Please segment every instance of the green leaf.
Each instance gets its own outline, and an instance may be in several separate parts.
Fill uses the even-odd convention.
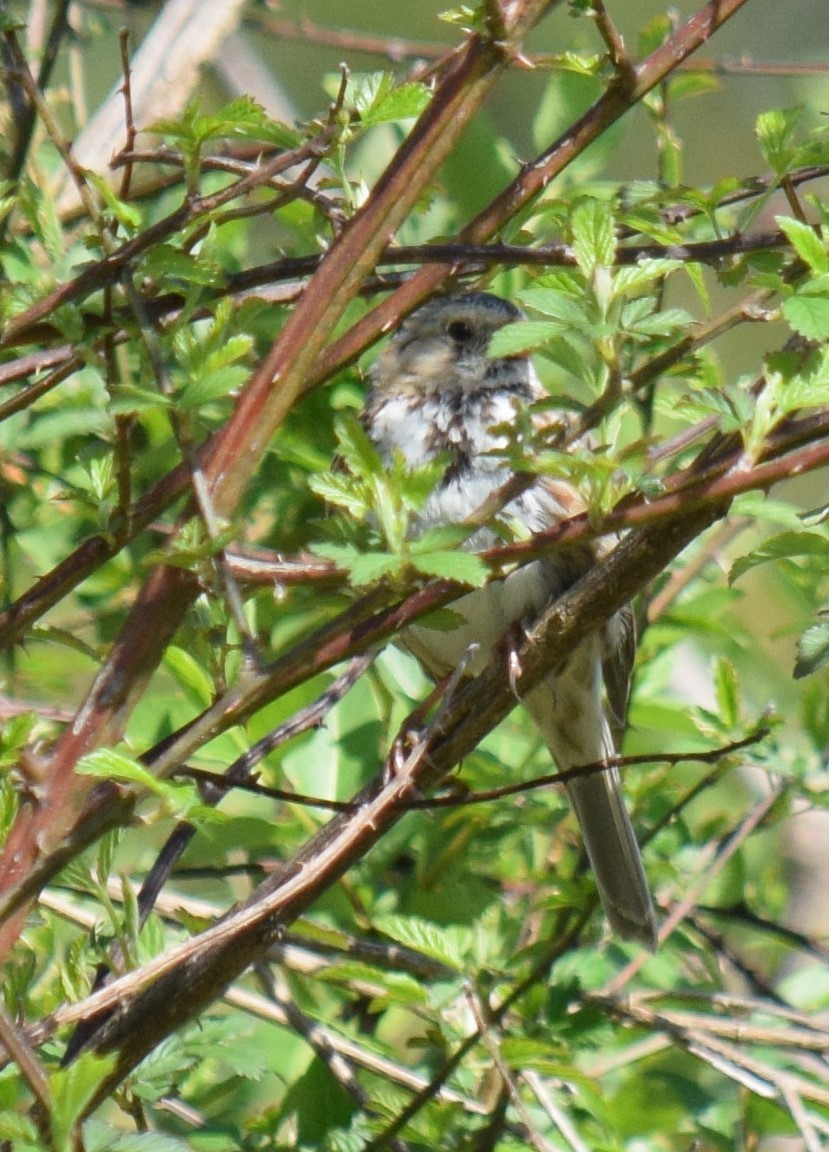
[[[353,560],[349,565],[352,582],[359,586],[371,584],[400,572],[406,565],[405,560],[398,553],[377,552],[362,554]]]
[[[209,371],[205,371],[203,375],[187,384],[178,395],[177,400],[183,409],[193,410],[225,396],[243,384],[250,374],[248,369],[241,365],[225,365]]]
[[[196,785],[190,781],[170,781],[158,779],[137,761],[113,749],[102,748],[85,755],[78,763],[75,770],[78,774],[130,783],[151,792],[164,801],[178,819],[191,819],[197,816],[206,819],[224,819],[214,810],[202,804]]]
[[[670,335],[687,327],[692,318],[685,310],[676,308],[653,312],[636,320],[628,325],[626,318],[625,329],[631,332],[641,335]]]
[[[816,671],[829,665],[829,620],[822,620],[806,629],[797,644],[797,652],[793,675],[795,679],[800,679],[811,674]]]
[[[672,272],[685,267],[682,261],[670,259],[644,259],[634,264],[621,267],[614,273],[613,282],[614,295],[619,296],[634,293],[654,283],[663,279]]]
[[[51,1135],[56,1152],[67,1152],[74,1147],[72,1131],[101,1083],[114,1068],[117,1062],[117,1052],[103,1056],[86,1052],[68,1066],[50,1075],[50,1093],[53,1103],[51,1117]]]
[[[824,346],[812,352],[802,370],[792,377],[786,384],[779,399],[780,413],[787,414],[809,407],[829,405],[829,347]]]
[[[96,190],[114,218],[131,234],[140,227],[143,219],[141,211],[132,204],[119,199],[106,179],[94,172],[88,171],[85,174],[87,180]]]
[[[547,342],[561,334],[563,325],[544,321],[520,320],[506,325],[495,332],[490,340],[487,354],[491,357],[508,357],[531,351],[543,347]]]
[[[363,554],[355,546],[326,542],[318,542],[313,544],[312,550],[315,554],[331,561],[339,567],[348,570],[355,560]]]
[[[414,916],[387,915],[374,919],[374,925],[379,931],[407,947],[423,953],[439,961],[455,971],[463,972],[465,967],[465,957],[469,955],[473,942],[471,930],[459,926],[439,927],[431,922]]]
[[[34,1123],[28,1116],[5,1113],[0,1113],[0,1139],[11,1141],[10,1147],[16,1152],[23,1152],[29,1148],[34,1152],[43,1148],[39,1136],[37,1128]]]
[[[762,153],[768,164],[778,176],[784,176],[794,161],[796,153],[793,144],[794,134],[802,118],[803,108],[797,107],[792,109],[774,109],[766,112],[757,117],[755,130]]]
[[[392,89],[394,82],[394,77],[392,73],[387,71],[378,71],[370,73],[352,73],[348,80],[348,89],[346,93],[346,102],[351,103],[362,119],[369,115],[374,107],[379,104]],[[339,78],[332,78],[339,86]]]
[[[566,292],[550,288],[535,288],[519,294],[522,301],[535,310],[560,321],[565,325],[583,331],[588,325],[584,298],[574,296],[572,292]]]
[[[721,657],[716,663],[714,673],[714,683],[717,702],[721,720],[726,729],[733,729],[739,721],[740,707],[740,690],[739,681],[735,667],[730,661]]]
[[[719,78],[707,72],[689,72],[676,74],[670,79],[668,88],[670,104],[673,104],[679,100],[702,95],[706,95],[719,90],[721,86]]]
[[[793,218],[777,216],[775,221],[790,241],[795,250],[802,260],[817,274],[825,274],[829,269],[829,258],[824,240],[812,227]]]
[[[614,263],[616,248],[615,230],[611,205],[606,201],[592,198],[579,201],[573,211],[570,222],[574,248],[577,264],[587,278],[591,277],[597,267],[609,267]]]
[[[407,83],[392,89],[386,93],[361,115],[362,122],[367,126],[415,118],[421,114],[428,105],[431,98],[430,91],[421,83]]]
[[[164,664],[173,675],[180,686],[184,688],[190,698],[197,707],[204,708],[212,704],[215,694],[215,689],[211,678],[191,653],[176,645],[169,645],[165,652]]]
[[[350,472],[362,479],[369,479],[386,475],[382,459],[366,433],[360,422],[354,415],[348,413],[343,415],[336,421],[335,430],[339,449]]]
[[[461,524],[446,524],[430,528],[411,543],[410,548],[413,556],[423,552],[429,552],[460,548],[471,534],[471,529]]]
[[[343,474],[328,472],[323,472],[309,478],[309,488],[331,505],[345,509],[356,519],[364,520],[371,510],[371,502],[366,499],[362,483],[355,483],[353,477]]]
[[[159,244],[149,251],[140,266],[141,275],[153,278],[167,278],[184,282],[190,284],[208,286],[215,283],[222,270],[216,265],[207,264],[204,260],[170,244]]]
[[[438,19],[448,23],[458,25],[469,33],[478,31],[483,33],[487,31],[487,15],[484,6],[478,5],[461,4],[454,8],[438,13]]]
[[[729,583],[733,584],[748,571],[757,566],[773,561],[798,557],[807,557],[816,558],[829,565],[829,538],[816,532],[803,531],[781,533],[764,542],[760,547],[735,561],[729,573]]]
[[[804,294],[798,294],[785,301],[782,307],[783,314],[792,329],[807,339],[821,341],[829,339],[829,297],[815,296]]]
[[[433,577],[453,580],[478,587],[486,583],[489,573],[487,565],[474,553],[462,552],[419,552],[412,549],[412,564],[421,572]]]

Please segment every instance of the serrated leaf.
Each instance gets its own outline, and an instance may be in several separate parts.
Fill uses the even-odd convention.
[[[718,91],[721,85],[719,78],[707,72],[697,72],[690,71],[686,72],[673,75],[669,82],[669,94],[671,104],[682,99],[708,94],[714,91]]]
[[[829,269],[829,258],[827,254],[825,243],[818,233],[810,226],[794,218],[777,216],[775,221],[787,237],[802,260],[817,274],[825,274]]]
[[[521,320],[506,325],[495,332],[490,341],[487,354],[491,357],[508,357],[531,351],[543,347],[545,343],[561,334],[562,328],[561,324],[544,321]]]
[[[574,250],[577,264],[588,279],[598,267],[610,267],[615,260],[616,241],[613,217],[610,205],[607,201],[592,198],[579,201],[574,208],[570,222]]]
[[[393,73],[386,71],[377,71],[370,73],[353,73],[349,78],[349,90],[346,95],[346,100],[351,102],[362,120],[370,114],[375,105],[382,101],[392,88],[394,81]]]
[[[794,153],[792,143],[795,130],[802,117],[803,108],[797,107],[792,109],[773,109],[763,113],[757,117],[755,129],[759,145],[765,159],[778,176],[784,175],[792,162]]]
[[[178,395],[178,403],[185,409],[195,409],[225,396],[243,384],[249,376],[249,371],[244,365],[228,364],[206,372],[199,378],[188,383]]]
[[[98,849],[96,863],[96,871],[99,881],[103,884],[108,880],[111,874],[116,850],[120,841],[120,830],[108,833],[101,839]]]
[[[163,663],[173,675],[180,686],[185,689],[192,700],[200,709],[209,706],[213,701],[215,693],[213,682],[205,670],[188,651],[176,645],[170,645],[166,650]]]
[[[530,307],[546,316],[552,317],[570,327],[582,330],[586,324],[584,299],[581,295],[575,296],[569,291],[563,291],[552,288],[537,288],[521,293],[521,299]]]
[[[159,244],[149,251],[141,265],[141,273],[152,278],[167,277],[185,281],[190,284],[207,286],[214,283],[222,271],[216,266],[207,264],[202,260],[188,252],[169,244]]]
[[[400,571],[405,566],[405,562],[399,554],[383,552],[361,554],[350,562],[349,567],[352,582],[359,586],[373,583],[385,577]]]
[[[469,537],[471,529],[461,524],[444,524],[429,529],[410,544],[411,552],[416,555],[421,552],[429,552],[447,550],[460,547]]]
[[[93,185],[107,208],[115,218],[127,231],[132,232],[139,228],[142,222],[142,214],[134,205],[119,199],[107,181],[101,176],[95,172],[87,171],[85,174],[87,181]]]
[[[556,57],[556,65],[563,71],[569,71],[581,76],[590,77],[595,76],[600,69],[603,62],[603,57],[597,54],[581,53],[566,51]]]
[[[139,784],[148,788],[157,789],[159,782],[148,770],[137,761],[113,749],[98,749],[82,757],[75,770],[78,774],[110,779],[117,779]]]
[[[486,583],[489,571],[485,563],[475,553],[461,552],[441,552],[412,553],[412,562],[418,571],[433,577],[447,579],[478,587]]]
[[[374,920],[374,924],[381,932],[405,946],[424,953],[452,969],[460,972],[464,971],[464,958],[468,953],[472,943],[471,931],[459,926],[439,926],[418,917],[397,915],[387,915]]]
[[[53,1104],[50,1120],[52,1145],[58,1152],[68,1152],[74,1145],[72,1130],[86,1107],[93,1097],[101,1082],[113,1069],[117,1061],[117,1053],[111,1053],[104,1056],[86,1052],[67,1067],[60,1069],[49,1077],[50,1093]]]
[[[173,401],[153,390],[128,384],[124,385],[117,384],[112,389],[112,398],[107,410],[114,414],[124,414],[146,412],[162,407],[173,407]]]
[[[356,476],[362,479],[368,479],[385,476],[385,469],[380,456],[357,418],[351,414],[344,414],[336,421],[335,430],[339,449],[350,471]]]
[[[407,83],[392,89],[385,94],[368,109],[361,117],[363,123],[367,126],[415,118],[421,114],[428,105],[431,97],[427,87],[418,83]]]
[[[803,531],[781,533],[764,542],[761,546],[745,556],[738,558],[732,566],[729,575],[729,583],[733,584],[746,572],[762,564],[777,560],[799,557],[815,557],[829,564],[829,538],[816,532]]]
[[[22,1115],[15,1115],[7,1112],[0,1114],[0,1139],[8,1140],[15,1142],[10,1146],[16,1151],[28,1148],[33,1150],[42,1148],[37,1128],[34,1123],[29,1117]]]
[[[673,308],[652,313],[637,320],[628,326],[630,331],[643,335],[669,335],[687,326],[692,318],[685,310]]]
[[[168,805],[179,819],[192,819],[198,816],[208,819],[223,819],[217,812],[202,804],[195,784],[190,781],[169,781],[158,779],[137,761],[113,749],[100,748],[82,757],[75,769],[77,774],[131,783],[156,795]]]
[[[235,1036],[228,1031],[210,1047],[215,1050],[215,1056],[236,1075],[251,1081],[260,1081],[270,1066],[271,1056],[266,1045],[258,1046],[251,1043],[251,1037],[244,1034]]]
[[[779,407],[782,414],[787,414],[804,408],[829,404],[829,348],[823,347],[812,352],[804,369],[787,382],[779,399]]]
[[[329,560],[343,568],[347,568],[361,554],[360,550],[352,545],[329,542],[316,542],[310,547],[314,554]]]
[[[614,295],[622,295],[639,290],[665,278],[669,273],[684,267],[683,261],[668,259],[644,259],[632,265],[623,266],[614,273],[613,282]]]
[[[795,679],[800,679],[820,669],[829,665],[829,621],[821,621],[808,627],[799,640],[797,646],[797,652],[793,675]]]
[[[829,298],[804,294],[800,294],[787,299],[782,306],[783,315],[793,330],[810,340],[829,340]]]
[[[703,307],[707,310],[710,303],[710,298],[707,285],[703,273],[703,269],[701,264],[689,261],[683,265],[683,270],[690,280],[698,298]]]
[[[328,472],[309,477],[308,483],[311,490],[328,503],[346,510],[356,519],[363,520],[371,510],[371,506],[361,489],[350,476]]]

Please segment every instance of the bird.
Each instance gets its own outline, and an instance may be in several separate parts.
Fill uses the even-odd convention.
[[[510,430],[537,400],[548,399],[529,356],[488,356],[488,346],[495,331],[525,316],[516,305],[487,291],[467,291],[432,297],[402,321],[372,366],[361,423],[384,462],[402,461],[411,470],[445,460],[443,474],[409,525],[413,536],[442,525],[462,523],[514,475],[505,454]],[[560,771],[607,761],[615,754],[613,727],[624,726],[636,641],[632,609],[627,605],[582,643],[521,700]],[[465,675],[477,674],[493,660],[514,627],[528,626],[595,563],[601,548],[592,543],[545,556],[465,594],[451,606],[456,627],[429,627],[429,619],[407,628],[401,641],[435,680],[448,676],[466,659]],[[606,918],[613,933],[654,950],[657,944],[657,920],[636,836],[624,800],[618,768],[610,764],[603,770],[569,780],[565,786],[579,824]],[[565,478],[539,477],[506,505],[501,515],[531,533],[549,528],[584,509],[579,493]],[[463,547],[479,551],[499,542],[493,527],[483,526],[472,531]]]

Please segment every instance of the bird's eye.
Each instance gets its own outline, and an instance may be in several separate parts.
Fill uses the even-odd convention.
[[[447,329],[447,333],[453,341],[459,344],[463,344],[469,341],[473,335],[473,330],[470,324],[461,320],[457,320],[448,324]]]

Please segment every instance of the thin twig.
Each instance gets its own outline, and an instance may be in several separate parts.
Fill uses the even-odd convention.
[[[483,1007],[470,985],[465,988],[465,997],[476,1025],[481,1042],[486,1049],[523,1123],[526,1138],[537,1152],[553,1152],[552,1146],[537,1130],[522,1098],[514,1077],[501,1053],[499,1044],[494,1032],[494,1025],[487,1018]]]
[[[332,1077],[359,1107],[370,1114],[375,1111],[368,1092],[361,1085],[351,1063],[339,1048],[331,1043],[327,1032],[302,1012],[291,996],[284,978],[275,975],[271,969],[261,963],[255,966],[256,975],[270,997],[283,1013],[286,1025],[299,1035],[305,1041],[327,1068]],[[389,1145],[393,1152],[410,1152],[409,1145],[397,1136]]]
[[[119,31],[119,44],[122,74],[122,90],[124,102],[125,134],[125,141],[122,152],[128,153],[133,151],[138,132],[134,120],[132,97],[131,71],[129,53],[129,30],[124,28]],[[124,166],[120,188],[119,195],[122,200],[127,200],[129,196],[133,171],[133,166],[131,162],[127,162]]]
[[[771,810],[785,790],[784,783],[777,783],[771,787],[768,795],[758,802],[719,848],[712,860],[708,861],[695,882],[690,885],[682,899],[676,903],[671,912],[660,925],[659,934],[660,942],[666,940],[690,910],[694,908],[700,896]],[[617,994],[651,957],[646,954],[640,954],[621,970],[605,987],[604,991],[609,997]]]
[[[573,1152],[591,1152],[588,1147],[581,1138],[566,1112],[555,1101],[538,1072],[530,1068],[526,1068],[521,1073],[521,1077],[534,1094],[539,1104],[546,1113],[559,1132],[563,1140]]]
[[[451,809],[491,802],[601,773],[612,767],[622,769],[645,764],[678,764],[688,762],[716,764],[723,758],[760,742],[768,735],[769,729],[762,728],[745,738],[706,752],[659,752],[629,756],[616,754],[590,764],[577,766],[512,784],[468,793],[427,798],[414,798],[401,803],[403,810],[428,810]],[[276,800],[341,812],[354,812],[356,807],[352,802],[332,800],[269,787],[248,779],[241,781],[199,769],[184,767],[174,772],[174,776],[211,784],[221,790],[235,787]],[[673,819],[677,810],[672,810],[667,820]]]
[[[0,1001],[0,1042],[8,1055],[17,1065],[23,1077],[40,1107],[36,1114],[41,1116],[41,1124],[48,1127],[47,1118],[51,1115],[52,1105],[48,1079],[36,1055],[27,1039],[8,1014],[4,1005]],[[48,1130],[40,1133],[48,1138]]]

